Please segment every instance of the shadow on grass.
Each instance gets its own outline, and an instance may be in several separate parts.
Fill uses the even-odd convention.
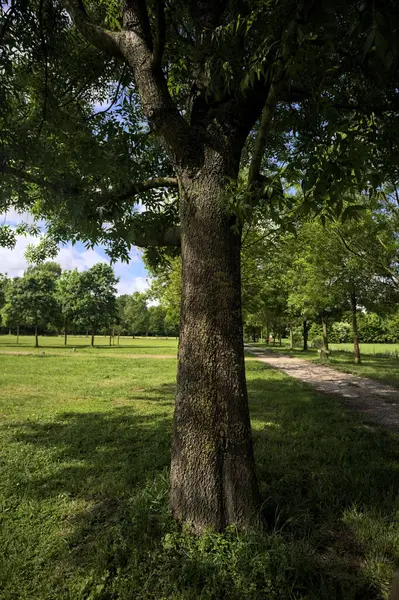
[[[378,429],[345,411],[336,401],[313,393],[309,388],[255,364],[249,368],[249,387],[256,459],[269,532],[239,537],[232,535],[210,537],[205,543],[179,534],[169,517],[167,468],[170,460],[171,412],[148,410],[146,414],[137,413],[134,408],[118,408],[106,413],[63,413],[53,423],[19,423],[16,440],[40,452],[48,451],[52,459],[48,472],[31,477],[25,483],[20,495],[40,501],[52,499],[56,502],[82,500],[85,506],[65,516],[67,551],[58,559],[92,577],[78,598],[118,599],[149,598],[264,599],[303,598],[314,600],[376,600],[381,598],[393,563],[399,560],[399,549],[386,534],[397,509],[399,486],[399,449],[396,436]],[[370,567],[371,560],[385,565],[387,571],[377,574]],[[159,398],[173,391],[173,385],[158,389]],[[172,535],[172,540],[165,544],[165,534]]]
[[[396,522],[395,536],[398,540],[397,510],[399,494],[399,456],[398,435],[383,430],[344,409],[336,400],[313,392],[309,386],[303,385],[275,373],[270,380],[251,378],[249,385],[251,400],[251,414],[254,424],[254,442],[266,518],[271,527],[292,539],[302,547],[302,565],[308,561],[309,572],[303,574],[308,580],[306,586],[319,588],[319,598],[382,598],[381,581],[372,578],[364,567],[372,556],[377,557],[375,567],[381,567],[389,581],[391,567],[399,562],[399,545],[393,539],[391,525]]]

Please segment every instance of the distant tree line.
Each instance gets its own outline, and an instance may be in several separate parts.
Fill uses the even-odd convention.
[[[293,214],[289,229],[263,217],[246,228],[243,236],[241,270],[244,335],[248,341],[266,340],[277,343],[284,337],[289,337],[291,346],[301,346],[306,350],[309,345],[328,351],[329,343],[353,342],[355,362],[360,362],[360,343],[399,342],[399,239],[397,233],[399,226],[399,197],[395,191],[388,188],[373,200],[365,194],[358,194],[356,205],[347,203],[347,219],[316,219],[314,215]],[[178,318],[180,307],[181,275],[181,261],[178,256],[151,268],[155,277],[149,294],[161,303],[174,318]]]
[[[150,306],[150,301],[146,294],[137,292],[117,297],[116,292],[117,279],[112,268],[104,263],[100,263],[81,273],[76,270],[63,270],[54,261],[28,267],[21,277],[9,278],[5,275],[0,275],[0,333],[31,334],[35,335],[35,346],[39,346],[39,334],[50,335],[63,334],[65,346],[68,340],[68,334],[82,334],[90,337],[93,347],[95,334],[108,335],[110,345],[113,337],[123,335],[178,335],[178,323],[172,323],[167,317],[167,310],[161,306]]]

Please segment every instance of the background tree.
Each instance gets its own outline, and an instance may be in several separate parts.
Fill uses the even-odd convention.
[[[147,335],[149,328],[149,317],[147,305],[147,298],[145,294],[138,292],[136,292],[127,297],[124,310],[124,318],[128,333],[134,336],[137,335]]]
[[[23,293],[20,289],[21,285],[20,278],[14,278],[8,280],[5,290],[4,303],[1,314],[2,316],[2,323],[9,328],[9,332],[12,326],[15,326],[17,330],[17,344],[19,340],[19,328],[23,321]]]
[[[16,319],[19,326],[19,319],[26,324],[33,325],[35,334],[35,347],[39,347],[38,330],[39,325],[44,325],[52,321],[56,320],[59,315],[59,309],[55,297],[55,292],[56,284],[61,272],[60,266],[55,263],[45,263],[42,265],[28,268],[22,277],[16,280],[14,284],[9,287],[7,294],[6,310],[10,319]]]
[[[109,329],[117,315],[116,294],[116,285],[118,281],[114,274],[112,267],[104,263],[99,263],[80,274],[80,293],[76,311],[78,315],[77,322],[91,330],[91,346],[94,346],[94,336],[96,331],[103,327]]]
[[[82,293],[81,286],[81,276],[77,270],[64,271],[58,280],[55,292],[55,297],[60,308],[64,329],[64,345],[67,345],[68,326],[73,322],[79,320],[79,315],[80,297]]]
[[[177,335],[179,330],[180,321],[181,299],[182,273],[181,257],[175,257],[160,265],[158,264],[156,269],[150,269],[150,272],[155,276],[152,282],[150,290],[147,293],[148,297],[159,302],[161,306],[165,309],[165,325],[168,335]]]

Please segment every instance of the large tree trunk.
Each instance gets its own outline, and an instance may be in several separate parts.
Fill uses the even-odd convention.
[[[259,516],[259,494],[254,464],[245,374],[241,306],[240,257],[240,236],[233,231],[233,218],[229,218],[221,202],[225,188],[224,178],[215,181],[214,172],[200,182],[183,181],[182,189],[187,185],[188,193],[182,194],[181,203],[182,240],[182,293],[177,392],[175,410],[171,473],[171,503],[173,515],[179,522],[189,524],[196,533],[208,528],[220,531],[230,524],[245,527],[256,522]]]
[[[357,301],[356,294],[354,291],[351,296],[352,321],[353,336],[354,344],[354,357],[356,365],[361,363],[361,358],[359,341],[357,323]]]
[[[303,350],[306,351],[308,350],[308,333],[309,329],[308,326],[307,321],[308,320],[304,319],[303,324]]]
[[[323,338],[323,350],[328,353],[329,349],[328,341],[327,322],[326,320],[323,316],[322,320]]]

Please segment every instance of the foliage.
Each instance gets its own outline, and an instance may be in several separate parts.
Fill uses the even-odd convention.
[[[282,182],[301,184],[304,193],[301,202],[304,212],[316,207],[326,215],[357,215],[356,200],[346,207],[342,202],[342,191],[378,189],[382,182],[397,182],[397,139],[398,135],[396,91],[398,86],[397,7],[393,1],[376,8],[372,2],[309,2],[300,7],[290,0],[278,2],[228,2],[221,13],[215,5],[185,6],[178,0],[169,3],[165,13],[164,42],[160,59],[170,102],[189,124],[213,133],[209,114],[222,126],[233,102],[237,112],[242,103],[252,115],[244,155],[246,174],[256,135],[255,123],[262,109],[270,82],[278,81],[278,101],[263,153],[261,189],[247,189],[245,172],[239,183],[233,181],[226,196],[226,209],[247,222],[259,205],[278,221],[287,220],[291,198],[279,192]],[[57,241],[81,239],[86,245],[103,242],[111,254],[127,260],[132,245],[145,230],[152,233],[178,223],[178,196],[165,196],[164,188],[143,190],[138,198],[131,183],[171,175],[175,165],[156,136],[152,135],[154,114],[147,108],[142,90],[125,58],[116,61],[107,50],[92,47],[77,31],[60,2],[31,0],[2,5],[0,16],[2,52],[0,66],[2,78],[1,96],[1,213],[12,207],[21,211],[29,209],[36,217],[47,220],[49,238]],[[123,31],[122,3],[112,0],[86,4],[90,18],[114,32]],[[156,38],[158,18],[154,3],[148,3],[149,23]],[[3,225],[0,235],[3,244],[14,244],[15,232]],[[51,242],[44,239],[36,255],[41,258]],[[135,208],[135,202],[146,207],[141,215]]]
[[[81,276],[77,270],[77,269],[70,271],[63,271],[57,283],[57,287],[55,291],[55,296],[60,308],[61,313],[65,324],[73,322],[78,322],[80,317],[79,312],[82,291],[81,288]]]
[[[61,272],[60,267],[54,263],[46,263],[40,266],[29,267],[22,277],[14,280],[7,288],[6,293],[6,301],[4,309],[5,320],[11,324],[19,325],[25,323],[36,326],[57,320],[58,314],[58,306],[54,295],[56,284]]]
[[[181,257],[175,257],[162,265],[158,265],[156,269],[149,270],[156,276],[152,281],[151,288],[148,293],[150,298],[159,302],[165,311],[165,326],[171,335],[179,333],[180,312],[182,277]]]
[[[148,334],[149,320],[148,310],[145,293],[136,292],[129,296],[126,300],[123,313],[123,319],[128,332],[134,335],[144,335]]]
[[[350,324],[343,321],[333,323],[331,329],[330,334],[330,338],[331,342],[336,343],[342,343],[349,342],[351,338],[352,333],[352,329]]]
[[[80,275],[80,284],[77,308],[77,323],[87,327],[94,331],[104,327],[110,327],[116,317],[116,285],[118,281],[114,274],[112,267],[104,263],[98,263]]]

